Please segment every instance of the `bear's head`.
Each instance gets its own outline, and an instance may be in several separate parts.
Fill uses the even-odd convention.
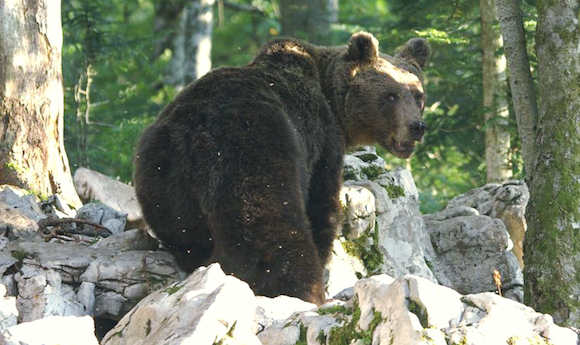
[[[350,74],[345,102],[347,136],[347,143],[352,146],[378,143],[394,155],[401,158],[408,158],[414,153],[416,142],[421,142],[427,127],[421,118],[425,105],[425,92],[423,86],[422,69],[430,55],[430,47],[426,40],[418,38],[410,39],[394,57],[379,52],[378,41],[373,35],[363,32],[352,34],[345,55]]]

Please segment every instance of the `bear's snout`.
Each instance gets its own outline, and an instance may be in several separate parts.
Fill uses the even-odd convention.
[[[416,141],[421,141],[424,135],[427,128],[427,126],[425,122],[421,121],[416,121],[410,124],[410,129],[411,137]]]

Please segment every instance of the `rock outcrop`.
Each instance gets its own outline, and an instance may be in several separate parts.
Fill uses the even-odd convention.
[[[126,229],[141,223],[138,211],[123,208],[133,199],[130,186],[120,196],[109,191],[118,187],[119,182],[88,171],[81,171],[79,180],[86,199],[99,199],[101,203],[87,204],[77,212],[64,205],[56,195],[42,202],[22,189],[0,185],[0,276],[0,344],[44,344],[41,334],[48,328],[60,334],[51,342],[63,344],[96,344],[93,319],[119,323],[103,338],[102,344],[355,344],[529,344],[578,345],[578,335],[572,330],[554,325],[550,316],[538,313],[516,301],[521,301],[523,280],[516,250],[509,252],[511,238],[522,235],[525,230],[524,210],[528,195],[525,185],[517,181],[484,186],[453,199],[445,210],[431,215],[420,215],[418,192],[410,172],[403,169],[387,172],[382,159],[370,148],[346,157],[345,181],[340,196],[345,215],[343,228],[338,230],[330,262],[327,266],[327,303],[321,307],[287,296],[272,298],[255,295],[246,283],[223,273],[217,264],[200,268],[187,277],[178,269],[172,256],[158,247],[159,243],[143,229]],[[495,269],[501,274],[502,294],[514,301],[493,294],[497,288],[492,276]],[[108,231],[97,231],[94,223]],[[66,323],[67,331],[57,331]]]

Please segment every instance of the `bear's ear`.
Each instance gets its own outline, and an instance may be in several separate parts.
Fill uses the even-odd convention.
[[[414,61],[418,64],[420,68],[424,67],[431,53],[431,49],[429,44],[427,40],[420,38],[413,38],[406,43],[401,50],[396,56],[409,60]]]
[[[362,64],[370,64],[376,62],[379,56],[378,40],[371,34],[366,32],[358,32],[353,34],[348,44],[348,59],[351,61],[356,61]]]

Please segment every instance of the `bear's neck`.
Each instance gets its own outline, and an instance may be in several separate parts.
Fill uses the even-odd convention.
[[[347,133],[347,124],[348,120],[345,109],[345,101],[347,96],[350,74],[342,57],[347,47],[319,47],[316,53],[315,58],[319,74],[320,82],[322,90],[331,107],[331,109],[336,120],[345,134]]]

